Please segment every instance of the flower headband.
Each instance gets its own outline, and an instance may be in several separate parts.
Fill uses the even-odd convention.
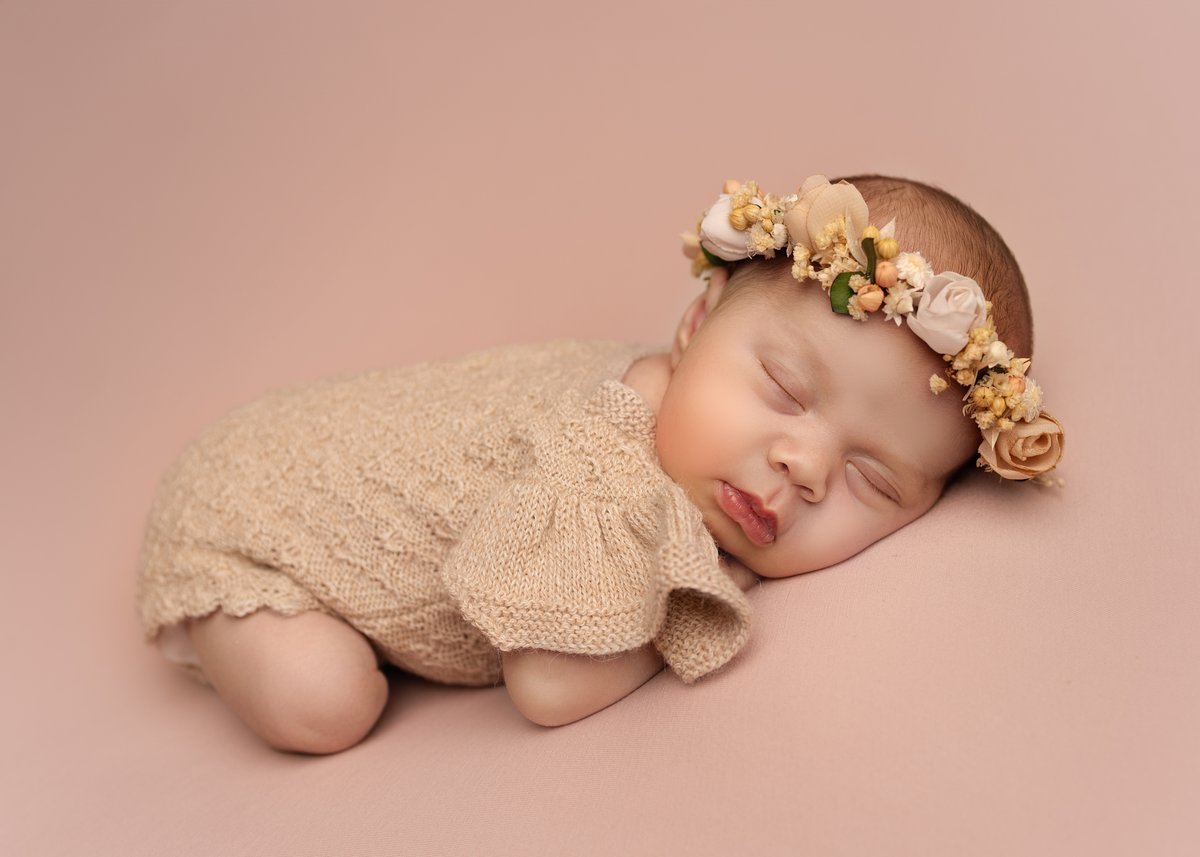
[[[792,276],[800,282],[815,278],[828,293],[833,311],[863,322],[882,307],[885,318],[900,326],[906,318],[910,329],[948,362],[944,377],[934,373],[928,384],[936,395],[948,388],[948,378],[965,387],[963,414],[974,419],[983,436],[976,465],[1007,479],[1062,485],[1064,480],[1049,475],[1061,458],[1065,437],[1060,422],[1042,408],[1042,389],[1026,375],[1031,359],[1017,356],[997,337],[990,303],[975,280],[952,271],[935,273],[920,252],[901,252],[895,237],[895,218],[880,228],[868,224],[868,208],[858,189],[844,180],[832,185],[823,174],[806,177],[798,192],[782,197],[760,192],[755,182],[727,181],[717,201],[702,214],[695,233],[682,233],[685,255],[693,260],[692,274],[706,279],[718,267],[759,255],[771,259],[780,248],[793,258]]]

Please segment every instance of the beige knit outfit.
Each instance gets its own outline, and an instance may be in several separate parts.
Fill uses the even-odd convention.
[[[619,380],[635,359],[658,349],[613,342],[558,341],[493,348],[454,359],[341,376],[273,392],[232,410],[189,444],[163,477],[150,510],[138,570],[137,603],[147,642],[187,641],[178,622],[220,609],[236,617],[266,606],[287,615],[314,609],[338,616],[363,633],[388,663],[437,682],[491,686],[502,681],[500,652],[529,647],[597,656],[621,652],[652,642],[672,669],[688,684],[729,662],[749,638],[751,609],[745,595],[718,564],[717,548],[696,507],[660,467],[654,448],[655,414],[637,392]]]

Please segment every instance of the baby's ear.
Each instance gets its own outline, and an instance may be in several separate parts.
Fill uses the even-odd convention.
[[[728,268],[718,267],[712,271],[705,291],[688,306],[678,326],[671,352],[671,364],[673,368],[677,365],[693,335],[718,302],[726,287],[729,276]]]

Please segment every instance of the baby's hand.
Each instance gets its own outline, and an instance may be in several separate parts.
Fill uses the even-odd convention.
[[[730,576],[742,591],[746,591],[759,582],[759,577],[752,571],[735,558],[721,551],[719,558],[721,566]]]

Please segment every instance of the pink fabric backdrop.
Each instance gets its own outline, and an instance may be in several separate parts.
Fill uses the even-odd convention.
[[[1198,177],[1193,158],[1196,11],[1190,3],[965,4],[938,0],[922,4],[614,4],[581,16],[571,4],[236,3],[46,2],[0,4],[0,335],[4,704],[0,850],[3,854],[975,854],[1177,855],[1197,852],[1200,775],[1195,429],[1194,288],[1190,281]],[[618,705],[557,731],[526,723],[500,689],[451,689],[400,677],[381,723],[366,741],[341,756],[310,758],[266,750],[217,699],[141,644],[133,608],[133,568],[154,484],[185,441],[231,407],[277,386],[510,342],[573,336],[664,342],[695,288],[677,240],[730,176],[786,192],[809,173],[890,172],[942,185],[979,209],[1011,243],[1031,284],[1038,327],[1034,373],[1068,430],[1063,492],[970,479],[921,520],[838,567],[754,589],[755,636],[731,669],[689,688],[665,672]]]

